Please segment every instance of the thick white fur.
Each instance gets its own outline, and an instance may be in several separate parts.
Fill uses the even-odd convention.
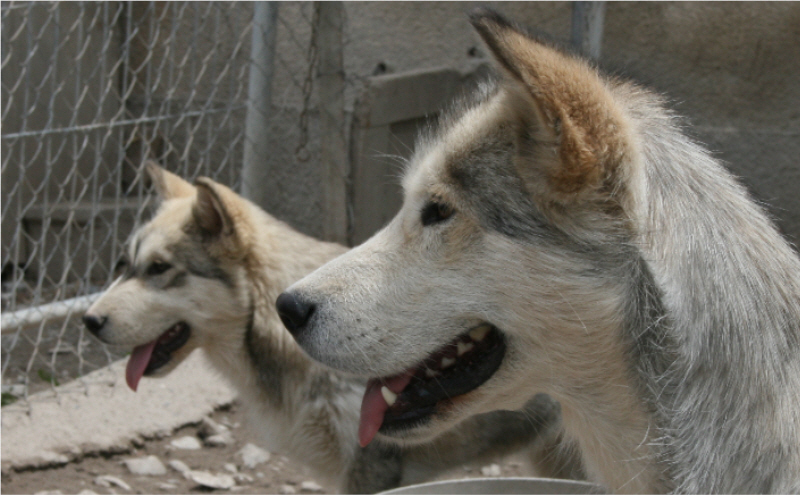
[[[538,43],[489,14],[476,22],[507,75],[497,92],[467,110],[434,139],[419,148],[404,179],[405,200],[399,214],[376,236],[294,284],[286,291],[316,305],[313,318],[296,338],[311,356],[335,368],[374,377],[393,375],[417,364],[437,348],[478,323],[490,322],[505,334],[509,348],[503,365],[485,385],[456,399],[425,425],[397,436],[403,442],[427,441],[471,415],[499,408],[516,408],[535,393],[546,392],[561,402],[566,435],[578,442],[589,476],[617,492],[800,492],[800,303],[800,261],[758,206],[718,163],[684,135],[656,96],[630,85],[604,80],[586,65]],[[507,201],[502,215],[538,217],[545,226],[518,226],[506,233],[488,228],[485,213],[453,175],[454,162],[480,160],[498,178],[485,186]],[[424,226],[419,214],[431,201],[448,204],[455,213],[446,221]],[[509,170],[516,170],[516,179],[530,204],[500,188]],[[565,158],[587,167],[584,174],[561,173]],[[502,159],[503,145],[514,141],[514,152]],[[636,316],[644,315],[641,327],[630,327]],[[579,144],[566,149],[567,137]]]
[[[309,362],[283,329],[272,305],[281,288],[322,263],[345,251],[343,247],[302,236],[253,205],[242,200],[237,205],[239,218],[256,235],[249,247],[257,250],[251,256],[260,266],[250,266],[242,260],[226,260],[236,279],[234,291],[218,280],[190,275],[190,280],[180,287],[161,290],[140,277],[118,279],[86,313],[109,317],[101,336],[105,342],[123,345],[140,345],[158,338],[169,327],[180,321],[187,322],[193,331],[189,342],[174,354],[169,364],[157,371],[159,377],[167,374],[195,349],[202,347],[216,369],[236,387],[248,415],[248,425],[259,444],[273,451],[283,452],[311,467],[321,482],[336,488],[346,487],[349,464],[357,453],[356,430],[363,380],[340,379]],[[166,198],[155,217],[138,231],[131,245],[130,262],[143,267],[155,259],[172,262],[169,247],[181,242],[185,236],[181,227],[192,222],[192,207],[196,200],[195,188],[189,184],[188,195]],[[274,353],[271,357],[282,376],[281,398],[264,391],[247,353],[244,336],[253,304],[257,332],[269,340]],[[307,395],[314,379],[321,375],[331,378],[335,392],[310,401]],[[141,386],[148,386],[146,377]],[[138,252],[132,252],[138,242]]]

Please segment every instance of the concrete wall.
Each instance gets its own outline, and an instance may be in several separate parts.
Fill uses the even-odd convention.
[[[601,65],[616,74],[629,77],[668,96],[674,109],[691,123],[690,132],[726,162],[760,200],[765,201],[784,232],[796,243],[800,238],[800,96],[800,2],[714,3],[611,2],[607,6]],[[346,4],[345,67],[350,80],[383,72],[401,72],[443,66],[462,70],[481,55],[478,41],[465,16],[477,4],[466,2],[436,2],[394,3],[350,2]],[[566,43],[570,27],[571,5],[566,2],[543,3],[499,2],[487,4],[520,23]],[[361,88],[356,83],[348,87],[348,101],[352,104]]]
[[[605,58],[610,65],[670,97],[677,112],[687,117],[691,125],[690,132],[730,166],[759,200],[765,202],[782,229],[796,245],[800,240],[800,79],[800,3],[747,2],[743,3],[689,3],[610,3],[606,15]]]
[[[800,198],[794,193],[800,185],[800,168],[797,161],[800,120],[800,66],[794,54],[800,41],[800,3],[612,3],[608,4],[601,65],[618,75],[628,76],[668,96],[678,112],[688,118],[693,135],[729,164],[760,200],[766,202],[791,240],[800,240]],[[346,7],[345,47],[346,99],[349,112],[356,106],[371,76],[443,67],[464,71],[484,54],[465,16],[476,4],[467,2],[347,2]],[[314,236],[322,233],[318,197],[320,179],[314,164],[298,163],[290,157],[274,165],[276,182],[265,186],[275,190],[272,203],[264,206],[272,213]],[[306,7],[288,2],[280,6],[286,23],[279,26],[277,55],[285,61],[278,67],[272,94],[283,95],[275,105],[292,118],[302,105],[302,93],[289,90],[292,75],[302,74],[306,54],[288,34],[291,29],[301,37],[307,32],[307,19],[296,15]],[[530,28],[565,42],[570,34],[571,6],[568,2],[542,3],[496,2],[489,5]],[[275,150],[296,138],[296,130],[283,129]],[[316,143],[312,128],[312,148]]]

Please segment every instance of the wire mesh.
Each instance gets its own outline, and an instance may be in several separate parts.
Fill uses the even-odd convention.
[[[154,203],[141,176],[145,160],[152,159],[189,180],[203,174],[239,190],[245,131],[254,4],[244,2],[2,2],[2,379],[4,404],[103,367],[120,357],[126,350],[108,348],[86,334],[79,318],[95,295],[111,282],[128,236],[147,217]],[[311,105],[303,93],[303,83],[309,71],[308,55],[313,5],[308,3],[281,4],[277,23],[281,49],[276,51],[272,97],[275,114],[269,118],[273,152],[263,158],[266,167],[278,160],[296,160],[300,143],[305,160],[318,151],[295,137],[307,134],[308,118],[301,126],[298,107]]]

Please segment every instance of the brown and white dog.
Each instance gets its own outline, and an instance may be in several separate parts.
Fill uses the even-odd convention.
[[[579,446],[589,477],[618,492],[799,492],[800,483],[800,260],[757,204],[719,163],[681,132],[676,119],[657,96],[633,84],[603,77],[590,64],[537,41],[493,12],[481,10],[470,19],[494,57],[502,78],[485,87],[419,144],[404,176],[404,202],[398,215],[376,236],[294,284],[278,300],[278,309],[289,330],[312,357],[333,368],[370,377],[362,408],[359,439],[365,445],[377,434],[406,444],[430,440],[473,414],[520,406],[537,392],[548,393],[562,404],[564,434]]]

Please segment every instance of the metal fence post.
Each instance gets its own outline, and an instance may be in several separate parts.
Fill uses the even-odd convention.
[[[572,45],[583,55],[595,60],[599,60],[601,52],[602,39],[606,1],[573,1],[571,36]]]
[[[244,158],[241,189],[242,195],[260,206],[265,207],[268,188],[264,187],[269,175],[266,159],[268,155],[268,133],[271,99],[271,87],[273,72],[274,51],[276,35],[276,23],[278,12],[278,2],[255,2],[252,30],[251,64],[250,64],[247,109],[245,127]]]
[[[342,3],[337,1],[327,2],[314,2],[318,12],[317,36],[319,53],[318,76],[318,90],[320,105],[320,154],[322,183],[323,238],[327,240],[342,243],[347,242],[347,191],[348,163],[344,109],[344,81],[342,32],[344,20],[344,11]]]

